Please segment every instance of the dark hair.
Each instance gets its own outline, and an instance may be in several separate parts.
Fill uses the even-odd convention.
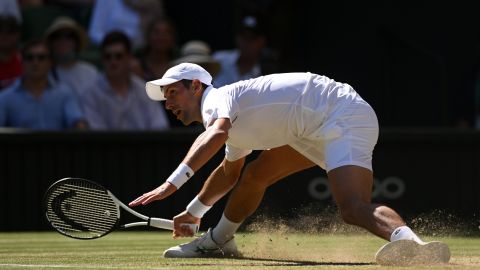
[[[248,13],[243,16],[239,20],[236,25],[236,33],[241,34],[243,34],[255,36],[265,36],[266,32],[265,25],[265,17],[258,13],[256,14],[252,14]]]
[[[44,39],[34,39],[27,41],[22,47],[21,52],[24,57],[25,55],[32,47],[41,46],[45,47],[48,52],[49,55],[51,55],[51,51],[47,43]]]
[[[104,51],[106,47],[110,46],[110,45],[119,43],[124,45],[124,46],[129,53],[132,49],[132,45],[130,39],[127,35],[120,31],[112,31],[107,34],[104,38],[102,42],[100,47],[102,51]]]
[[[190,88],[192,84],[193,80],[190,80],[185,79],[181,80],[181,82],[186,88]],[[203,83],[202,84],[202,89],[205,89],[209,86]]]

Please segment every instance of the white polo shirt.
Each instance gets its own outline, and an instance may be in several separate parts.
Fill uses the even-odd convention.
[[[205,128],[211,125],[212,121],[219,118],[229,118],[232,124],[226,144],[226,157],[230,162],[245,156],[255,150],[264,150],[289,144],[301,140],[319,140],[318,131],[328,118],[341,111],[346,106],[355,102],[364,102],[356,92],[347,84],[337,82],[324,76],[308,73],[285,73],[264,76],[227,85],[217,89],[210,87],[205,90],[202,100],[202,115]]]

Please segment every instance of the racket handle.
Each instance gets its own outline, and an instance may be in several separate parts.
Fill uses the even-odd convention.
[[[170,220],[158,218],[150,218],[149,223],[150,226],[162,229],[172,230],[174,229],[173,220]]]
[[[158,218],[150,218],[150,222],[149,224],[150,226],[162,229],[172,230],[173,232],[174,226],[173,220],[170,220]],[[181,226],[187,226],[192,230],[194,234],[197,234],[199,230],[199,224],[182,223]]]

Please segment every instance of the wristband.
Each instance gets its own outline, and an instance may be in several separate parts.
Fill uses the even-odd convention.
[[[183,163],[180,163],[180,164],[177,168],[169,177],[166,181],[172,184],[177,187],[177,190],[194,175],[194,171],[187,165]]]
[[[209,206],[205,205],[199,200],[198,195],[188,204],[188,205],[186,209],[191,215],[198,218],[202,218],[203,216],[212,206]]]

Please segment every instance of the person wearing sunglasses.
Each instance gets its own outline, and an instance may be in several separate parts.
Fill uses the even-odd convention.
[[[27,42],[22,51],[22,63],[24,72],[19,83],[0,93],[0,126],[31,129],[48,130],[85,129],[88,127],[78,102],[73,92],[67,85],[51,82],[48,78],[48,73],[52,64],[51,53],[46,43],[42,40],[35,40]]]
[[[100,130],[161,130],[169,128],[168,120],[165,112],[157,102],[150,100],[144,90],[145,85],[145,81],[133,73],[131,68],[131,64],[134,59],[131,52],[132,48],[131,42],[128,37],[123,32],[115,31],[106,35],[101,45],[102,64],[104,68],[104,72],[99,74],[87,87],[82,90],[81,99],[82,105],[89,123],[90,128]]]

